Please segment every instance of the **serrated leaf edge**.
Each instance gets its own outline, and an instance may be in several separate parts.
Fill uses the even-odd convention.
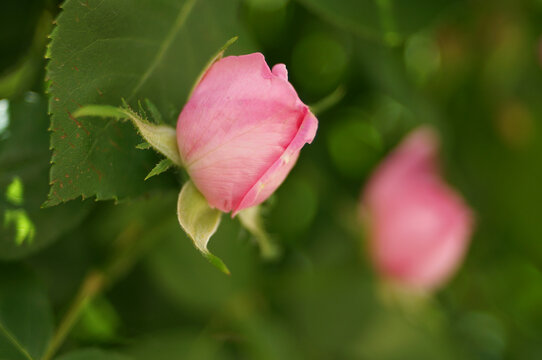
[[[165,158],[158,162],[144,179],[145,181],[152,177],[160,174],[166,171],[172,166],[174,165],[172,161],[169,159]]]

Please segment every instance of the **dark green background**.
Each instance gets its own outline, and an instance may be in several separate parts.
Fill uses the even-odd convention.
[[[207,59],[236,31],[242,38],[227,53],[263,52],[269,64],[285,63],[301,99],[311,106],[342,92],[345,96],[318,114],[319,128],[314,144],[304,148],[293,172],[265,206],[265,226],[284,250],[280,259],[269,263],[260,259],[253,238],[226,215],[209,248],[224,260],[233,273],[228,278],[205,261],[179,228],[175,214],[175,200],[184,175],[171,170],[146,183],[141,180],[159,158],[132,147],[139,142],[131,126],[118,126],[124,154],[92,155],[98,163],[114,158],[110,166],[123,172],[105,185],[89,177],[87,190],[78,194],[65,188],[65,199],[102,192],[104,198],[119,197],[121,203],[76,199],[58,206],[39,209],[47,199],[51,151],[44,60],[47,38],[60,11],[57,1],[8,1],[0,5],[0,97],[8,107],[9,124],[0,133],[0,359],[39,359],[86,273],[107,263],[124,247],[139,249],[138,261],[86,307],[58,355],[68,359],[542,359],[542,135],[542,53],[542,2],[538,0],[297,0],[247,0],[220,5],[229,0],[198,0],[188,26],[160,73],[168,88],[156,77],[139,95],[152,98],[172,124],[192,83]],[[357,215],[358,197],[373,168],[409,130],[420,124],[433,124],[442,134],[442,166],[446,179],[459,190],[475,211],[476,229],[465,263],[450,283],[425,302],[388,301],[370,265]],[[103,0],[112,7],[111,18],[97,17],[93,22],[108,21],[114,31],[144,39],[161,33],[160,18],[152,19],[169,1],[131,1],[137,22],[127,13],[113,16],[127,1]],[[6,210],[23,209],[35,225],[35,237],[16,246],[14,228],[3,223]],[[52,51],[52,68],[63,44],[95,34],[66,16]],[[125,59],[112,52],[110,62],[135,69],[154,54],[143,52]],[[14,204],[5,197],[8,185],[17,177],[24,185],[23,204]],[[67,146],[62,154],[62,170],[82,166]],[[107,101],[118,101],[129,84],[116,79]],[[68,92],[79,78],[61,73]],[[16,338],[28,356],[17,350],[5,334]],[[101,48],[100,59],[86,58],[82,62],[110,61]],[[71,0],[65,5],[72,10],[86,2]],[[207,17],[208,11],[222,14],[218,22]],[[174,66],[186,60],[192,68]],[[97,25],[96,32],[109,30]]]

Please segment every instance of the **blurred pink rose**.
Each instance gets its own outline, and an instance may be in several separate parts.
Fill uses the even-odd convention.
[[[233,211],[233,215],[243,209],[260,204],[268,198],[283,181],[295,163],[304,144],[312,142],[318,126],[317,120],[306,105],[302,103],[293,87],[288,81],[285,64],[277,64],[270,70],[261,52],[248,55],[225,57],[212,65],[197,85],[179,117],[177,125],[177,139],[181,158],[192,180],[211,206],[225,212]]]
[[[362,212],[368,224],[370,253],[377,270],[382,277],[409,288],[421,290],[432,290],[444,284],[459,266],[468,246],[473,225],[471,212],[460,196],[442,180],[437,164],[439,141],[435,132],[427,127],[422,127],[411,133],[384,161],[372,176],[362,198]]]

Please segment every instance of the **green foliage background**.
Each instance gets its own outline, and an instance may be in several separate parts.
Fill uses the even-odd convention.
[[[62,4],[54,0],[21,0],[0,4],[0,359],[46,359],[57,328],[82,288],[90,296],[79,301],[80,312],[54,355],[61,360],[186,359],[538,359],[542,358],[542,140],[541,135],[542,101],[542,3],[538,0],[143,0],[69,0]],[[153,151],[134,148],[141,140],[129,124],[94,118],[75,120],[70,114],[81,105],[92,103],[118,105],[124,97],[135,110],[139,100],[151,99],[168,124],[173,125],[191,87],[206,62],[230,37],[241,37],[228,51],[229,55],[263,51],[269,64],[286,63],[291,81],[304,101],[321,109],[318,134],[313,144],[304,148],[295,169],[264,208],[265,226],[282,249],[282,257],[270,263],[261,259],[253,238],[234,220],[225,217],[209,248],[226,262],[233,275],[225,277],[202,257],[179,227],[175,214],[176,197],[186,175],[174,169],[146,181],[142,180],[160,159]],[[425,302],[391,301],[371,268],[357,214],[358,196],[373,168],[409,129],[428,122],[440,130],[443,142],[442,166],[448,181],[460,190],[476,212],[476,230],[465,264],[449,284]]]

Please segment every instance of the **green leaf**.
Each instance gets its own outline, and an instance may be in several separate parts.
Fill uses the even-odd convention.
[[[43,1],[33,1],[29,2],[16,2],[8,4],[3,4],[0,22],[0,45],[3,54],[0,60],[0,98],[14,98],[32,86],[36,80],[36,75],[40,76],[40,70],[43,66],[43,52],[47,41],[47,34],[52,26],[50,15],[46,9],[48,5]]]
[[[49,302],[44,291],[39,285],[32,273],[22,267],[1,265],[0,270],[0,359],[13,360],[38,360],[42,355],[53,331],[53,319]]]
[[[162,159],[151,171],[146,177],[145,180],[146,180],[153,176],[158,175],[166,171],[172,166],[174,165],[172,161],[169,159]]]
[[[140,142],[137,135],[126,125],[113,120],[99,121],[89,118],[77,119],[72,115],[80,105],[91,104],[120,105],[121,98],[125,98],[132,108],[136,108],[139,100],[150,99],[169,125],[173,125],[194,82],[211,55],[232,36],[240,35],[240,52],[247,52],[249,36],[245,36],[238,19],[240,0],[143,0],[135,2],[127,0],[69,0],[62,4],[63,10],[56,22],[48,54],[47,78],[49,83],[51,122],[51,142],[53,150],[51,173],[51,188],[48,205],[55,205],[80,196],[86,197],[95,196],[99,200],[123,198],[142,194],[151,188],[143,180],[149,168],[156,164],[156,156],[150,152],[138,152],[133,149]],[[70,184],[64,180],[65,173],[74,181]]]
[[[270,237],[264,229],[261,213],[261,206],[253,206],[253,207],[239,211],[238,216],[241,224],[246,229],[254,236],[257,241],[260,248],[261,257],[267,260],[273,260],[280,256],[281,251],[277,243],[273,240]]]
[[[27,93],[24,98],[11,101],[4,100],[8,107],[5,116],[9,124],[0,137],[0,259],[17,259],[33,253],[47,246],[80,223],[95,205],[91,202],[75,202],[48,209],[42,209],[41,205],[46,198],[48,190],[49,166],[49,143],[47,105],[43,97],[35,93]],[[66,173],[62,181],[68,184],[74,180]]]
[[[360,111],[349,109],[340,112],[336,117],[337,120],[329,130],[327,134],[327,145],[331,160],[340,172],[344,175],[353,179],[359,179],[367,175],[368,171],[372,169],[381,156],[383,147],[381,135],[367,118],[366,114]]]
[[[313,173],[309,171],[307,174],[299,173],[293,173],[288,178],[279,188],[276,193],[275,201],[270,208],[269,215],[269,228],[271,232],[280,234],[281,243],[296,242],[301,240],[304,233],[318,226],[314,222],[319,206],[319,202],[318,183],[324,175],[321,173]]]
[[[383,39],[378,3],[374,0],[359,0],[355,1],[347,0],[297,0],[308,9],[325,19],[358,35],[364,38],[379,40]]]
[[[441,12],[456,1],[452,0],[420,0],[415,5],[408,1],[400,0],[297,0],[316,14],[342,28],[351,32],[364,39],[375,40],[393,45],[407,36],[430,24],[437,16]]]
[[[15,65],[28,51],[35,39],[36,28],[41,14],[44,9],[45,4],[41,2],[15,2],[11,4],[4,4],[2,11],[2,20],[0,23],[0,32],[3,34],[10,34],[10,36],[2,36],[0,39],[0,46],[3,50],[3,54],[0,60],[0,75]]]
[[[221,339],[213,337],[209,334],[193,331],[169,331],[150,335],[138,339],[129,347],[122,352],[127,353],[137,360],[169,360],[173,359],[194,360],[214,360],[226,358],[224,354],[225,350]]]
[[[176,217],[166,223],[160,225],[160,234],[152,234],[161,237],[160,244],[151,250],[145,258],[146,267],[151,277],[151,282],[156,285],[159,295],[167,298],[169,303],[175,304],[182,313],[189,312],[207,319],[209,313],[215,313],[226,307],[231,302],[254,289],[261,279],[260,265],[253,246],[249,246],[246,241],[241,241],[242,231],[239,221],[224,215],[218,230],[213,236],[212,246],[213,252],[219,254],[228,264],[229,268],[236,276],[225,276],[214,268],[198,251],[194,251],[194,247],[191,240],[181,229]]]
[[[59,357],[58,356],[57,360],[129,360],[133,358],[127,356],[112,352],[98,349],[85,349],[83,350],[78,350]]]
[[[78,340],[83,341],[97,343],[103,343],[112,342],[119,338],[118,330],[121,323],[119,316],[111,303],[103,296],[99,295],[92,300],[84,305],[79,316],[79,318],[72,331],[71,335]]]
[[[403,64],[403,60],[398,53],[387,47],[380,44],[373,44],[365,42],[359,42],[355,48],[356,55],[359,66],[365,73],[368,79],[376,89],[392,99],[411,113],[412,121],[407,127],[410,128],[417,124],[424,123],[435,123],[439,121],[438,114],[433,103],[429,101],[409,79],[405,71]],[[402,130],[403,134],[407,130]]]
[[[193,241],[196,247],[208,261],[224,273],[229,275],[230,271],[220,259],[209,252],[207,245],[211,236],[215,233],[219,225],[222,213],[219,210],[211,208],[204,197],[191,181],[187,181],[183,186],[179,194],[177,209],[178,220],[181,226]]]
[[[178,151],[176,133],[175,129],[166,125],[156,125],[150,123],[128,107],[120,108],[103,105],[86,105],[76,110],[73,114],[74,119],[83,116],[88,116],[111,117],[118,120],[127,119],[131,120],[133,124],[139,132],[142,137],[156,150],[168,158],[174,163],[181,166],[182,162]]]
[[[394,99],[414,113],[416,118],[421,119],[425,122],[434,122],[438,121],[432,104],[425,99],[409,80],[405,72],[403,54],[398,52],[398,48],[393,46],[404,40],[415,32],[429,26],[438,15],[445,12],[456,0],[422,0],[414,7],[409,1],[391,0],[297,0],[323,19],[348,32],[354,34],[358,38],[353,47],[358,67],[364,71],[366,76],[378,89]]]

